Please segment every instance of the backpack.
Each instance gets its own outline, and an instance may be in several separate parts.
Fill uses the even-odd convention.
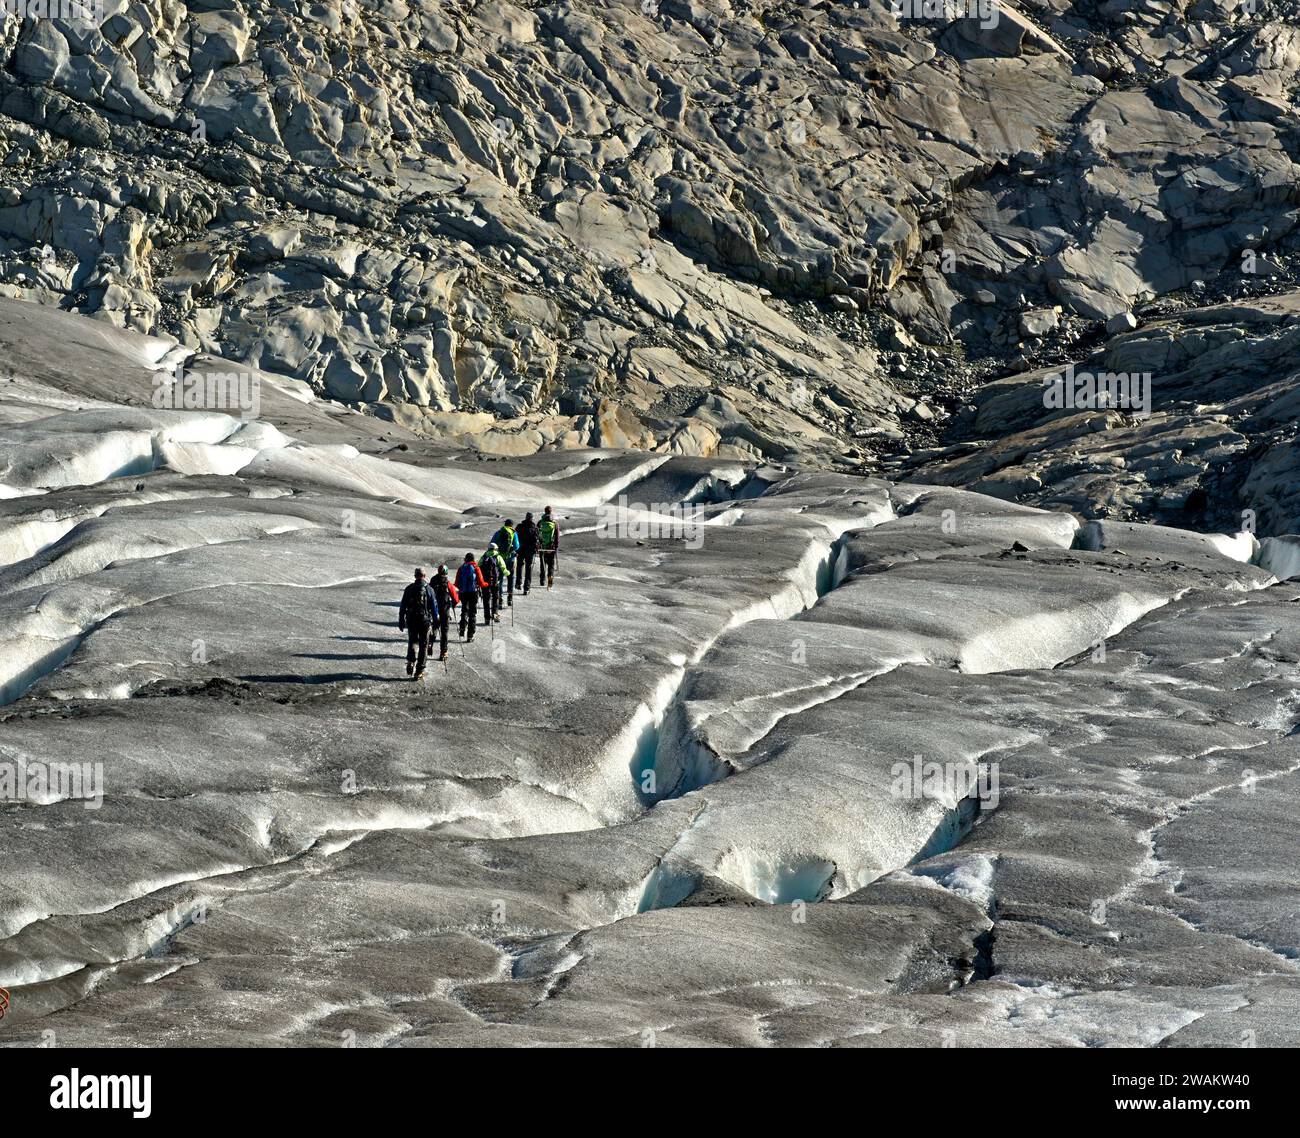
[[[444,572],[440,572],[433,580],[433,587],[440,609],[452,607],[459,603],[459,597],[453,580]]]
[[[478,589],[478,575],[472,563],[463,563],[457,573],[455,586],[460,594],[467,594],[476,593]]]
[[[424,581],[415,583],[418,585],[414,607],[414,615],[420,624],[427,625],[434,622],[434,603],[429,587]]]
[[[557,526],[552,520],[544,518],[538,525],[538,534],[541,548],[548,550],[554,548],[555,537],[557,533]]]
[[[515,530],[509,527],[504,526],[496,532],[492,540],[498,545],[498,552],[508,563],[514,560],[518,543]]]

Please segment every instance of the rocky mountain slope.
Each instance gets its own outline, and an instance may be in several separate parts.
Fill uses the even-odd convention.
[[[1246,530],[1263,535],[1300,532],[1300,452],[1297,448],[1297,413],[1300,401],[1300,292],[1192,308],[1154,318],[1137,330],[1117,335],[1069,367],[1075,380],[1116,376],[1142,381],[1150,399],[1150,413],[1134,415],[1118,407],[1045,407],[1045,383],[1055,384],[1068,373],[1058,364],[988,382],[975,393],[968,420],[975,439],[909,453],[886,465],[893,473],[973,489],[1022,502],[1075,511],[1083,516],[1151,520],[1199,529]]]
[[[1153,372],[1156,402],[1185,378],[1163,341],[1184,331],[1120,335],[1163,302],[1276,293],[1287,287],[1297,234],[1297,1],[1049,0],[999,7],[997,21],[912,19],[882,3],[653,0],[559,2],[199,0],[191,4],[112,0],[99,27],[0,18],[0,292],[58,305],[308,382],[316,394],[364,407],[421,433],[505,455],[576,446],[631,446],[676,454],[859,469],[923,442],[965,443],[1026,422],[971,403],[974,380],[1109,353]],[[999,494],[1026,493],[1128,511],[1132,495],[1080,486],[992,451],[953,470]],[[1217,426],[1184,412],[1135,444],[1219,460],[1274,430],[1252,410]],[[1213,342],[1226,375],[1236,372],[1270,317],[1245,303],[1218,309]],[[1152,500],[1173,511],[1218,491],[1177,469],[1152,478]],[[1275,467],[1233,469],[1226,493],[1269,482]],[[1294,505],[1275,508],[1283,529],[1296,528]]]
[[[1296,1045],[1300,987],[1294,819],[1300,596],[1300,545],[1074,518],[963,491],[664,454],[584,449],[489,461],[313,398],[301,382],[265,380],[260,418],[153,408],[145,398],[168,367],[169,345],[36,305],[0,300],[0,336],[14,377],[0,387],[0,773],[21,771],[24,794],[0,805],[0,984],[12,992],[0,1045],[493,1044],[952,1046]],[[502,514],[553,503],[566,527],[558,588],[534,593],[419,686],[403,677],[394,606],[412,568],[483,547]],[[79,793],[32,776],[90,765]]]

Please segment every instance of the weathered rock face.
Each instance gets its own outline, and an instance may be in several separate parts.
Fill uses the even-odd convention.
[[[0,300],[7,377],[0,390],[0,780],[0,983],[12,992],[0,1044],[121,1045],[645,1045],[1296,1045],[1300,989],[1294,803],[1300,771],[1294,674],[1300,643],[1300,586],[1276,578],[1300,567],[1291,543],[1076,518],[966,491],[647,452],[581,450],[490,460],[312,397],[301,382],[260,376],[256,415],[154,406],[174,348],[76,315]],[[413,569],[482,549],[502,517],[550,503],[565,526],[557,587],[533,592],[418,685],[404,678],[395,604]]]
[[[383,405],[382,413],[437,435],[471,435],[484,451],[525,452],[552,445],[646,446],[681,454],[772,459],[803,450],[842,459],[844,429],[886,431],[905,404],[879,376],[866,338],[800,324],[785,297],[818,296],[893,281],[917,246],[915,224],[889,202],[910,195],[881,163],[835,174],[852,140],[820,141],[808,80],[780,90],[804,65],[749,13],[559,5],[530,11],[511,4],[242,4],[120,5],[99,30],[45,22],[6,24],[0,81],[0,143],[9,195],[0,206],[1,280],[18,291],[305,380],[333,399]],[[772,55],[781,61],[772,86],[736,76]],[[837,78],[837,104],[852,84]]]
[[[1003,5],[995,25],[917,18],[915,5],[669,0],[555,3],[206,0],[192,5],[110,0],[100,27],[4,17],[0,46],[0,287],[307,381],[318,394],[375,409],[413,429],[502,454],[587,445],[648,447],[683,455],[853,464],[906,433],[932,433],[959,402],[945,388],[971,358],[1035,355],[1195,280],[1279,272],[1295,243],[1297,146],[1295,0],[1260,7],[1206,4]],[[946,391],[938,406],[913,405],[935,383]]]
[[[1270,298],[1187,310],[1114,337],[1078,363],[1041,369],[988,383],[976,392],[968,430],[977,440],[916,457],[907,464],[921,478],[1089,516],[1153,520],[1196,528],[1245,529],[1265,535],[1300,532],[1300,453],[1297,449],[1300,366],[1300,292]],[[1073,397],[1090,386],[1099,398],[1081,401]]]

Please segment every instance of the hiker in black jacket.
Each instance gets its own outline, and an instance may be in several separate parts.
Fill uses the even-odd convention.
[[[522,579],[522,592],[525,596],[530,591],[532,575],[533,561],[538,549],[538,531],[532,513],[528,512],[516,531],[520,548],[514,564],[514,584],[518,589]]]
[[[446,564],[440,564],[432,581],[432,585],[438,605],[439,617],[437,628],[440,634],[440,650],[439,661],[445,660],[448,654],[449,626],[452,612],[458,604],[454,585],[449,579]]]
[[[407,586],[403,594],[399,610],[398,621],[399,630],[408,631],[407,675],[412,675],[416,681],[423,679],[432,628],[439,618],[439,605],[434,591],[426,581],[423,569],[416,568],[413,583]]]

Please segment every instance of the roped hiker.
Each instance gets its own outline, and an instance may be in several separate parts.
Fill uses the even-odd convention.
[[[487,594],[490,598],[490,613],[485,603],[485,622],[500,622],[500,615],[505,587],[505,579],[507,572],[506,563],[495,542],[490,542],[479,563],[488,586]]]
[[[560,546],[560,532],[551,506],[547,506],[538,525],[538,543],[540,554],[540,571],[539,584],[544,587],[553,587],[555,576],[556,563]]]
[[[511,519],[507,518],[499,530],[493,535],[492,540],[505,565],[506,570],[504,583],[507,594],[506,606],[512,607],[515,585],[515,566],[520,544],[520,540]]]
[[[515,588],[519,588],[522,580],[522,594],[527,596],[531,587],[533,560],[536,555],[538,546],[538,528],[532,513],[528,512],[516,531],[519,546],[519,550],[515,563]]]
[[[493,620],[493,608],[496,596],[496,577],[497,567],[494,561],[488,558],[486,551],[477,564],[484,581],[484,586],[479,594],[482,606],[482,619],[484,624],[491,624]]]
[[[459,632],[467,644],[473,641],[476,627],[476,616],[480,594],[486,594],[488,586],[472,552],[467,552],[462,563],[457,572],[454,584],[459,595],[460,607]]]
[[[439,564],[436,574],[432,580],[432,585],[438,604],[440,616],[437,627],[440,637],[440,650],[439,661],[446,660],[448,652],[449,628],[452,612],[460,603],[456,585],[449,579],[447,565]]]
[[[404,591],[399,609],[398,620],[399,630],[408,632],[407,674],[419,681],[423,679],[431,633],[440,612],[437,598],[434,591],[426,580],[423,568],[415,568],[414,579]]]

